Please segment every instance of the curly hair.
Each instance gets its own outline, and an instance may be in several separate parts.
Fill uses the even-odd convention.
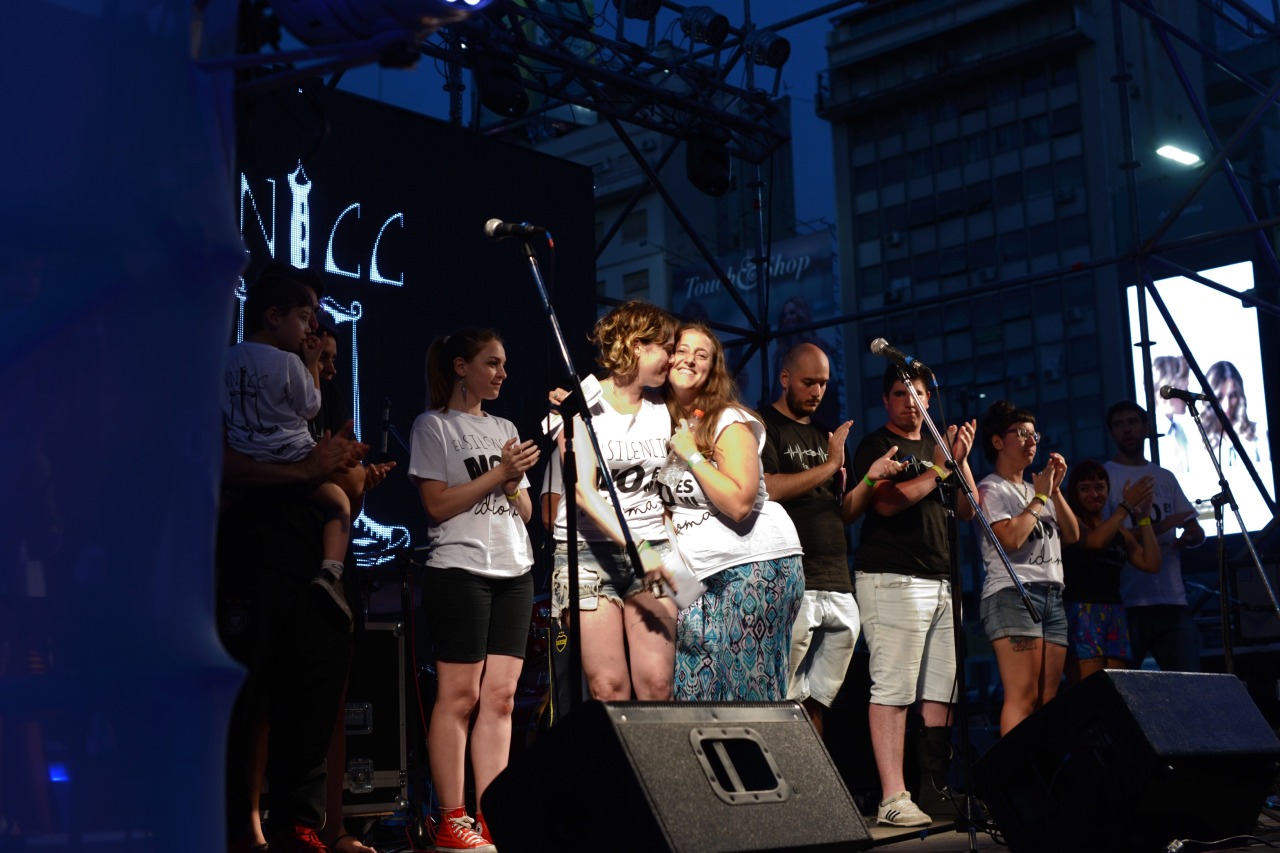
[[[465,327],[447,335],[436,338],[429,346],[426,359],[426,372],[427,388],[431,406],[441,411],[446,411],[454,385],[459,379],[453,368],[454,359],[460,358],[469,362],[492,341],[502,342],[500,335],[492,329],[475,327]]]
[[[1035,426],[1036,418],[1030,411],[1017,407],[1009,401],[999,400],[990,406],[981,423],[982,442],[984,454],[988,462],[995,464],[998,453],[992,442],[993,437],[1003,436],[1012,424],[1027,422]]]
[[[698,450],[708,458],[713,458],[715,441],[715,427],[722,412],[729,408],[735,408],[750,413],[749,409],[741,403],[735,381],[727,366],[724,347],[711,329],[701,322],[683,322],[676,332],[677,349],[680,340],[686,332],[697,332],[707,337],[711,343],[711,355],[706,382],[691,405],[683,409],[676,403],[673,395],[667,394],[667,405],[674,424],[682,418],[689,418],[699,409],[702,413],[693,431]]]
[[[596,323],[589,337],[598,349],[597,363],[614,374],[625,376],[635,372],[638,368],[638,361],[635,349],[637,345],[665,342],[672,337],[677,325],[676,319],[659,307],[641,300],[632,300],[615,307]]]

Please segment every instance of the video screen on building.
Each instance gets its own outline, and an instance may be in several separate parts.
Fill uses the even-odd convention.
[[[1244,454],[1251,460],[1269,494],[1275,495],[1257,311],[1240,300],[1182,276],[1154,282],[1190,352],[1211,386],[1203,389],[1188,367],[1186,357],[1146,290],[1131,287],[1128,294],[1131,339],[1141,341],[1137,298],[1146,300],[1156,402],[1153,420],[1158,437],[1160,465],[1176,473],[1184,492],[1198,507],[1203,524],[1214,517],[1210,500],[1220,489],[1210,453],[1216,456],[1238,502],[1245,527],[1254,532],[1269,522],[1273,516],[1208,401],[1195,404],[1210,441],[1207,449],[1185,401],[1160,397],[1160,390],[1164,385],[1215,396],[1239,437]],[[1253,265],[1248,261],[1198,272],[1202,276],[1238,293],[1254,288]],[[1135,353],[1134,399],[1145,400],[1143,363]],[[1229,512],[1226,533],[1240,532]]]

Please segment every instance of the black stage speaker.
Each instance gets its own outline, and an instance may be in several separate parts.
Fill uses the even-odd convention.
[[[483,798],[483,812],[490,823],[497,847],[505,853],[528,851],[612,851],[712,853],[718,851],[862,850],[871,839],[854,803],[801,706],[796,703],[587,703],[552,727],[494,781]]]
[[[1021,851],[1158,851],[1175,838],[1212,840],[1252,832],[1280,759],[1280,745],[1237,677],[1226,675],[1117,670],[1099,672],[1071,688],[1007,733],[973,767],[977,791],[1014,853]]]

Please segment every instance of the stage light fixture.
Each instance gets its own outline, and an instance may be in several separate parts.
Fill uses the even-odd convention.
[[[732,186],[731,160],[727,145],[729,138],[727,131],[720,128],[703,128],[686,139],[686,175],[692,185],[704,193],[716,197],[724,196]]]
[[[513,61],[496,56],[486,51],[477,56],[474,69],[475,81],[481,103],[486,109],[506,119],[518,118],[527,112],[530,102],[529,96],[520,73]]]
[[[622,11],[623,17],[640,20],[650,21],[656,18],[661,5],[660,0],[622,0]]]
[[[1186,166],[1192,166],[1202,164],[1202,159],[1195,154],[1172,145],[1165,145],[1157,149],[1156,153],[1161,156]]]
[[[332,44],[359,41],[398,31],[424,37],[439,28],[456,22],[486,6],[494,0],[271,0],[270,5],[285,28],[303,43],[311,45]]]
[[[680,23],[683,33],[695,41],[718,47],[723,43],[729,34],[730,26],[727,17],[708,6],[691,6],[682,11]]]
[[[746,39],[745,46],[749,54],[755,63],[773,68],[780,68],[788,61],[791,51],[791,46],[787,39],[770,30],[755,30]]]

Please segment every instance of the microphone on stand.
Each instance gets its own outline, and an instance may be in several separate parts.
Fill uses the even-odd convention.
[[[877,338],[870,343],[870,351],[875,355],[884,357],[903,368],[927,371],[930,376],[934,376],[933,385],[937,384],[936,377],[928,366],[916,359],[903,353],[890,345],[885,338]]]
[[[1160,389],[1160,396],[1164,399],[1177,399],[1188,403],[1195,402],[1207,402],[1211,399],[1208,395],[1166,385]]]
[[[548,233],[548,229],[525,222],[519,223],[509,223],[493,217],[485,223],[484,230],[485,235],[492,239],[502,239],[510,237],[526,238]]]
[[[386,461],[388,457],[389,435],[391,423],[391,416],[390,397],[385,397],[384,401],[379,450],[379,461]]]

